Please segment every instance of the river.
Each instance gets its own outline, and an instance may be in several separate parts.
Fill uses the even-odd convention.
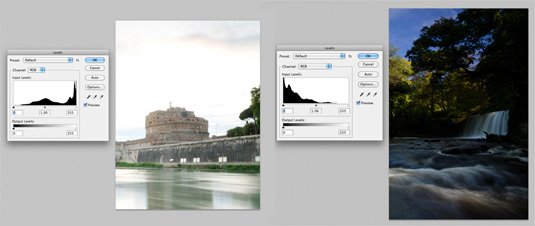
[[[390,141],[390,167],[389,171],[390,193],[390,219],[528,219],[528,149],[505,143],[491,143],[480,140],[460,139],[450,138],[428,139],[410,138],[412,139],[394,139]]]
[[[116,168],[116,209],[181,209],[185,210],[200,209],[260,209],[260,174],[256,173],[238,173],[193,171],[181,170],[170,168],[148,168],[144,169],[132,168]]]

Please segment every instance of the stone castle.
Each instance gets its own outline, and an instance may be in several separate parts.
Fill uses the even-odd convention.
[[[205,140],[209,138],[208,125],[208,121],[205,119],[200,117],[196,117],[193,111],[189,111],[184,108],[171,106],[166,110],[159,110],[151,112],[145,117],[145,126],[146,134],[145,138],[116,143],[126,149],[129,149],[145,147],[168,144],[174,144],[186,142],[199,141]]]
[[[135,162],[147,162],[165,164],[193,164],[216,163],[253,163],[257,164],[260,160],[260,136],[258,135],[226,138],[225,136],[209,138],[208,127],[208,121],[200,117],[196,117],[193,111],[188,111],[182,107],[171,107],[166,110],[159,110],[149,113],[145,118],[145,124],[146,134],[145,138],[120,142],[116,142],[115,153],[116,161]]]
[[[145,117],[146,139],[151,145],[155,145],[177,143],[192,141],[199,141],[208,139],[209,135],[208,130],[208,122],[205,118],[196,117],[193,111],[188,111],[184,108],[176,107],[171,107],[165,111],[158,110],[150,113]]]

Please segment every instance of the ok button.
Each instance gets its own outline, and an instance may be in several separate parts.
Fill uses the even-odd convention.
[[[86,57],[85,60],[86,63],[103,63],[105,62],[105,58],[103,57]]]

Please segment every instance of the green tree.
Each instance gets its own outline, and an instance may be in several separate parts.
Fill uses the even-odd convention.
[[[410,95],[412,82],[411,82],[410,78],[413,74],[411,63],[407,60],[397,55],[397,48],[391,45],[389,49],[389,81],[390,99],[389,97],[390,105],[390,112],[389,116],[391,124],[391,131],[399,131],[406,125],[404,120],[397,120],[399,119],[403,119],[411,114],[410,110],[408,106],[411,101]]]
[[[257,134],[259,134],[260,130],[260,87],[254,87],[251,91],[251,104],[250,108],[252,109],[252,113],[255,125],[256,125],[257,130]]]
[[[236,128],[229,129],[227,132],[227,137],[231,137],[242,136],[244,135],[243,131],[243,127],[234,127]]]
[[[227,131],[227,136],[229,137],[249,135],[260,134],[260,87],[253,87],[250,93],[251,95],[251,102],[250,106],[242,111],[239,115],[239,119],[245,121],[245,125],[242,127],[236,127]]]
[[[429,129],[434,133],[445,130],[455,131],[470,115],[498,110],[510,109],[510,128],[515,128],[522,124],[527,124],[528,40],[528,9],[467,9],[459,13],[456,18],[443,18],[436,20],[434,24],[422,28],[419,38],[413,42],[413,47],[408,51],[406,56],[410,62],[403,63],[394,53],[390,55],[391,87],[391,107],[394,117],[410,125],[411,130],[423,132]],[[408,77],[402,71],[411,65],[414,74]],[[415,122],[413,117],[407,114],[415,115],[420,119]],[[401,114],[402,110],[408,111]]]

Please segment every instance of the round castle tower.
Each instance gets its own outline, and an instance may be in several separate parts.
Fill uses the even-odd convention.
[[[208,127],[208,121],[203,118],[195,116],[193,111],[188,111],[184,108],[178,107],[171,107],[164,111],[160,110],[149,113],[146,117],[145,123],[146,133],[146,141],[153,145],[168,144],[192,141],[197,141],[204,140],[209,138]]]

